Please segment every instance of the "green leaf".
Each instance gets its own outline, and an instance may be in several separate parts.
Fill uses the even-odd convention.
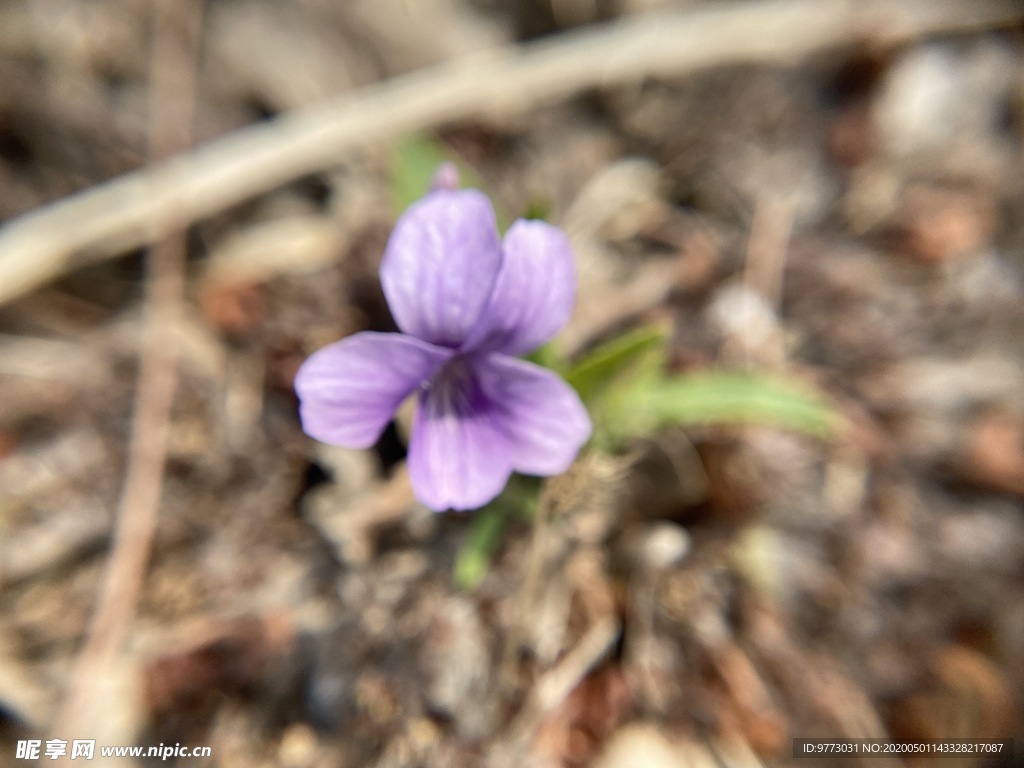
[[[551,201],[545,198],[532,198],[528,203],[526,209],[521,218],[530,219],[542,220],[546,221],[550,219],[551,213]]]
[[[456,557],[453,576],[456,586],[464,590],[474,589],[483,579],[490,567],[491,562],[500,542],[509,517],[507,510],[494,506],[477,512],[472,522],[468,538],[463,544]]]
[[[396,211],[401,212],[426,194],[436,171],[442,163],[453,161],[451,151],[439,141],[423,134],[415,134],[399,140],[394,147],[393,194]]]
[[[540,482],[538,478],[513,475],[502,494],[488,505],[475,513],[468,535],[457,554],[454,566],[453,577],[456,586],[464,590],[476,588],[486,575],[501,542],[502,536],[509,522],[517,518],[529,518],[534,514],[540,494]]]
[[[565,361],[552,343],[548,343],[543,345],[525,356],[526,360],[540,366],[551,370],[561,375],[565,375],[566,365]]]
[[[587,406],[595,425],[595,442],[609,446],[627,437],[643,435],[668,426],[688,426],[708,424],[765,424],[821,436],[829,435],[839,426],[840,418],[816,391],[795,379],[777,375],[730,371],[707,371],[679,376],[665,375],[667,324],[645,326],[625,334],[599,347],[569,369],[565,376]]]
[[[393,148],[393,195],[396,212],[400,213],[427,194],[436,172],[441,164],[447,162],[453,163],[459,171],[460,186],[484,189],[483,181],[479,174],[446,144],[427,134],[411,134],[397,141]],[[504,230],[502,211],[496,210],[500,229]]]
[[[798,381],[785,377],[742,372],[709,371],[672,378],[649,376],[637,378],[613,401],[607,415],[610,431],[624,436],[640,434],[668,425],[733,424],[765,424],[822,436],[830,435],[839,425],[839,416],[815,391]]]
[[[627,333],[600,346],[571,367],[565,374],[566,380],[576,391],[587,406],[593,408],[597,401],[607,393],[615,381],[624,374],[639,367],[648,368],[663,363],[665,343],[668,335],[667,324],[645,326]]]

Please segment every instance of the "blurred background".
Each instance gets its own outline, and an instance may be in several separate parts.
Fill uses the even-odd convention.
[[[1,0],[0,5],[0,765],[19,765],[19,741],[94,738],[97,765],[660,767],[794,765],[792,738],[1017,738],[1017,765],[1024,754],[1024,8],[1013,2],[630,0]],[[502,220],[539,215],[569,232],[580,262],[578,311],[546,358],[604,396],[588,400],[598,432],[569,474],[542,482],[519,479],[482,513],[433,515],[414,502],[404,471],[407,413],[366,452],[316,445],[300,430],[292,377],[312,351],[356,331],[394,329],[376,275],[394,216],[421,194],[442,159],[491,196]],[[210,757],[101,758],[99,745],[209,745]],[[204,148],[168,173],[141,174],[191,143]],[[942,761],[951,766],[1007,765],[976,754]],[[860,757],[856,765],[924,764],[924,760]],[[656,367],[658,386],[626,374]]]

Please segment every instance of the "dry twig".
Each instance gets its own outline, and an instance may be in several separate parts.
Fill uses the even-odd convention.
[[[511,723],[505,736],[493,746],[486,762],[492,768],[522,764],[524,750],[546,715],[560,705],[572,692],[609,654],[620,637],[622,627],[614,617],[605,617],[592,625],[573,648],[551,669],[545,672],[537,682],[523,707]]]
[[[1024,9],[1012,0],[876,0],[766,0],[643,17],[538,42],[527,47],[498,49],[484,56],[462,59],[373,86],[318,107],[290,113],[272,122],[240,131],[189,154],[93,188],[18,219],[0,231],[0,305],[81,264],[100,259],[155,241],[162,234],[157,225],[169,205],[178,204],[182,223],[190,223],[287,182],[328,167],[353,147],[446,122],[548,102],[594,87],[619,84],[653,76],[677,75],[707,67],[742,61],[795,61],[814,51],[849,44],[866,37],[879,44],[893,44],[926,35],[1009,24],[1024,18]]]
[[[771,308],[777,311],[782,294],[783,276],[793,221],[793,206],[791,201],[762,199],[757,202],[749,239],[744,279],[747,288],[761,295]]]
[[[171,407],[176,386],[177,348],[176,329],[184,288],[185,237],[181,201],[173,195],[161,195],[162,209],[154,212],[152,235],[155,240],[148,262],[145,343],[142,350],[130,452],[112,548],[99,602],[53,729],[57,737],[66,739],[96,735],[89,722],[102,711],[97,698],[124,644],[142,586],[156,524],[163,479]],[[202,15],[202,0],[155,0],[154,13],[150,118],[150,154],[158,161],[186,148],[190,140],[195,98],[198,44]]]

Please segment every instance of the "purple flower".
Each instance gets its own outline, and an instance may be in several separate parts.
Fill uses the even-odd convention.
[[[553,372],[516,358],[548,341],[567,321],[575,300],[574,260],[569,241],[559,229],[539,221],[517,220],[501,240],[489,200],[477,190],[451,190],[441,186],[405,211],[391,235],[380,269],[383,290],[401,333],[361,332],[315,352],[301,367],[295,380],[304,432],[323,442],[357,448],[372,447],[404,399],[416,392],[417,408],[408,453],[408,468],[416,498],[433,510],[478,508],[501,492],[512,471],[536,475],[564,473],[590,434],[591,422],[576,393]]]

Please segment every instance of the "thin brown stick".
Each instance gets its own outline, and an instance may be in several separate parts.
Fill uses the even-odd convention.
[[[756,205],[748,244],[744,280],[747,288],[760,294],[773,309],[778,309],[782,294],[783,277],[793,223],[793,202],[785,199],[759,199]]]
[[[53,730],[59,739],[95,737],[90,725],[103,709],[96,697],[124,645],[142,587],[156,524],[163,479],[171,408],[177,381],[177,349],[176,332],[184,288],[185,235],[182,226],[183,219],[176,197],[164,195],[164,208],[154,219],[154,245],[147,260],[145,344],[142,349],[130,451],[112,547],[97,608],[77,662]],[[202,0],[154,0],[153,46],[151,62],[150,157],[156,162],[184,149],[189,143],[194,110],[198,46],[202,15]]]
[[[742,61],[797,61],[813,52],[869,39],[879,45],[900,43],[920,36],[986,28],[1018,22],[1024,15],[1024,7],[1013,0],[763,0],[639,17],[612,25],[562,35],[521,48],[510,47],[410,74],[233,134],[189,154],[93,188],[15,220],[0,231],[0,305],[73,268],[154,241],[158,222],[170,201],[179,201],[183,222],[189,223],[299,177],[327,168],[355,147],[446,122],[528,107],[562,98],[589,88],[633,82],[646,77],[677,75],[713,66]]]
[[[535,707],[538,713],[544,714],[559,706],[579,684],[612,650],[621,635],[622,627],[614,617],[606,617],[599,620],[587,630],[576,646],[563,657],[554,668],[545,673],[538,681],[534,689],[531,705]]]
[[[596,621],[586,632],[575,646],[552,668],[546,671],[537,682],[521,710],[515,716],[504,735],[490,749],[485,764],[491,768],[522,765],[525,748],[547,714],[559,706],[599,663],[611,653],[622,632],[622,627],[616,619],[609,616]]]
[[[519,658],[526,633],[526,623],[538,598],[539,589],[545,564],[544,551],[551,523],[552,505],[549,498],[542,497],[534,517],[532,533],[523,582],[518,597],[512,626],[505,641],[499,669],[499,686],[502,697],[510,694],[516,687],[519,677]]]

